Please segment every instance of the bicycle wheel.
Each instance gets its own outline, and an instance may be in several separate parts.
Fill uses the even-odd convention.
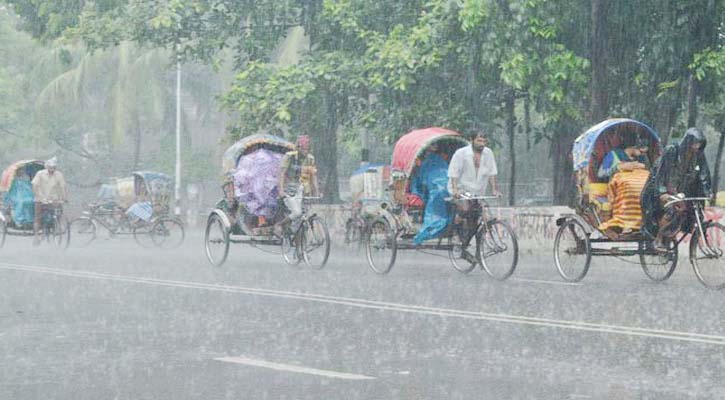
[[[385,218],[379,217],[372,222],[369,227],[366,239],[366,254],[369,266],[376,274],[387,274],[392,268],[396,260],[397,248],[397,236],[390,224]]]
[[[703,224],[703,228],[704,238],[700,234],[699,229],[696,229],[691,239],[689,253],[690,261],[697,277],[700,282],[707,287],[713,289],[721,289],[725,288],[725,261],[723,255],[725,247],[725,228],[722,224],[713,222]]]
[[[517,267],[518,259],[518,243],[517,238],[511,227],[506,222],[499,220],[490,220],[480,235],[480,240],[478,246],[478,256],[482,266],[488,275],[495,279],[502,281],[506,279],[512,275]]]
[[[208,219],[205,234],[205,251],[207,259],[213,266],[218,267],[224,264],[228,256],[230,242],[229,233],[222,220],[217,214],[212,214]]]
[[[72,239],[74,247],[86,247],[97,238],[97,226],[93,219],[86,217],[80,217],[71,221],[69,228],[69,244]]]
[[[298,256],[298,252],[296,246],[291,242],[297,237],[287,234],[283,234],[281,242],[281,250],[283,258],[288,265],[298,265],[302,260]]]
[[[559,228],[556,235],[554,245],[554,256],[557,269],[562,278],[570,282],[577,282],[584,278],[587,273],[590,266],[592,254],[589,236],[581,223],[573,219],[568,219]]]
[[[167,217],[160,217],[153,225],[150,232],[153,243],[158,247],[164,249],[174,249],[179,247],[183,243],[185,236],[183,225],[179,219]]]
[[[152,227],[151,223],[142,222],[140,224],[133,226],[132,231],[134,239],[139,246],[146,248],[150,248],[154,247],[154,244],[151,231]]]
[[[676,267],[678,260],[678,251],[677,244],[671,240],[667,240],[665,248],[657,248],[653,246],[651,242],[639,242],[638,248],[641,267],[646,275],[652,280],[656,282],[662,282],[668,279],[673,273]]]
[[[314,216],[306,221],[303,233],[303,255],[305,263],[309,266],[316,269],[322,269],[326,264],[329,257],[330,249],[330,238],[328,229],[325,223],[321,218]]]
[[[63,248],[67,248],[68,243],[70,238],[69,233],[68,224],[66,219],[60,216],[55,216],[53,220],[53,224],[50,228],[50,237],[53,244],[58,247]]]
[[[462,247],[460,241],[456,236],[450,236],[447,241],[448,251],[448,256],[452,266],[458,271],[464,274],[467,274],[474,270],[478,263],[472,263],[465,259],[462,255]],[[478,249],[478,239],[476,240],[477,244]]]

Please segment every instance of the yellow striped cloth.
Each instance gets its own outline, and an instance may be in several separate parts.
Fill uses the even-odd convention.
[[[649,171],[642,169],[628,171],[620,171],[613,176],[608,187],[608,195],[612,210],[612,218],[607,221],[602,223],[599,227],[600,231],[615,227],[621,228],[623,231],[630,230],[639,230],[642,222],[642,212],[640,202],[640,196],[643,189],[649,176]]]

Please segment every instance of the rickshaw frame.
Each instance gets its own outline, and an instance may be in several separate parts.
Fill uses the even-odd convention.
[[[415,163],[427,150],[432,144],[439,144],[446,141],[455,146],[450,152],[449,157],[458,149],[470,145],[459,133],[449,130],[435,127],[411,131],[397,140],[393,153],[391,182],[388,188],[389,202],[381,202],[380,207],[372,218],[368,217],[367,231],[365,241],[366,258],[369,266],[375,273],[382,275],[389,273],[396,261],[398,250],[433,251],[445,251],[452,266],[461,273],[468,274],[479,265],[492,277],[498,280],[505,280],[514,272],[518,259],[518,242],[515,234],[508,224],[496,218],[488,218],[489,208],[486,200],[495,198],[484,196],[468,196],[468,200],[481,203],[482,211],[474,234],[477,262],[473,263],[461,258],[461,247],[452,222],[448,223],[444,232],[436,238],[420,244],[415,244],[412,240],[414,235],[404,198],[409,192],[409,181],[416,168]],[[502,231],[511,239],[513,262],[501,271],[497,271],[486,263],[486,244],[491,244],[506,251],[507,246],[501,244]],[[450,215],[454,215],[455,209],[449,197],[447,201]],[[381,258],[380,262],[375,261],[376,253],[390,252]],[[498,239],[494,239],[492,231],[498,233]],[[382,239],[377,238],[378,233],[382,233]],[[394,193],[390,198],[391,186]],[[487,240],[489,232],[491,237]]]

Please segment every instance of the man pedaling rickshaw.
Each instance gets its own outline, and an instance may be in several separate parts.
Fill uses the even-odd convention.
[[[456,214],[453,221],[455,230],[461,240],[462,252],[462,258],[471,263],[477,263],[476,257],[467,250],[477,228],[478,220],[482,211],[478,201],[461,198],[465,194],[476,196],[483,196],[490,183],[493,196],[501,196],[496,183],[497,168],[495,158],[491,149],[487,147],[488,141],[487,133],[480,131],[468,135],[471,145],[458,149],[451,158],[448,171],[448,190],[455,198]]]
[[[686,131],[685,135],[679,145],[671,145],[666,148],[665,152],[655,165],[642,193],[641,201],[644,212],[644,220],[643,229],[656,244],[661,245],[666,241],[671,239],[679,232],[690,232],[694,220],[687,203],[678,203],[671,207],[665,209],[664,205],[671,200],[672,196],[682,194],[686,197],[703,197],[712,198],[713,194],[709,167],[704,152],[706,141],[704,134],[696,128],[691,128]]]
[[[317,170],[314,157],[309,153],[310,147],[310,138],[306,135],[300,135],[297,139],[295,151],[287,152],[282,159],[280,165],[278,189],[278,194],[280,198],[284,203],[288,212],[284,219],[279,222],[275,225],[275,234],[281,237],[285,228],[289,226],[291,222],[297,223],[303,213],[302,204],[304,196],[319,196],[317,176]]]
[[[67,201],[67,192],[66,183],[63,174],[57,170],[57,159],[54,157],[45,162],[45,169],[38,172],[32,180],[32,184],[35,200],[34,229],[34,246],[40,243],[39,231],[44,212],[48,212],[47,208],[52,205],[60,205]]]

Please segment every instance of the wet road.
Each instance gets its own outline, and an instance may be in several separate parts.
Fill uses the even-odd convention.
[[[241,246],[233,247],[228,262],[218,269],[207,265],[199,233],[189,238],[181,250],[158,252],[142,249],[129,240],[97,241],[91,248],[63,251],[31,248],[28,241],[11,237],[0,252],[0,399],[570,399],[725,399],[725,292],[708,291],[698,283],[685,258],[667,284],[650,283],[638,266],[611,259],[595,259],[589,274],[581,284],[564,284],[557,275],[550,252],[525,253],[512,280],[496,283],[479,271],[465,276],[452,269],[444,258],[402,253],[389,276],[375,276],[363,262],[363,255],[334,248],[327,268],[319,271],[285,265],[280,257]]]

